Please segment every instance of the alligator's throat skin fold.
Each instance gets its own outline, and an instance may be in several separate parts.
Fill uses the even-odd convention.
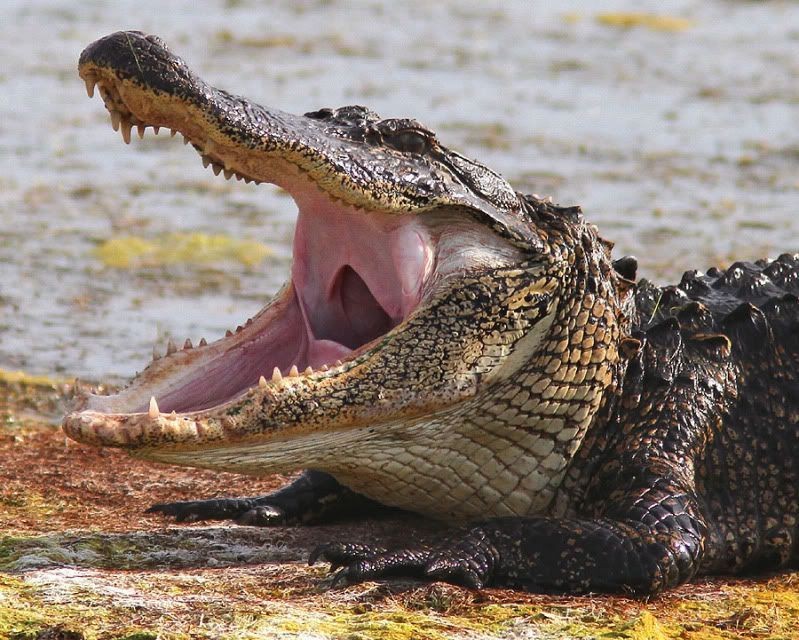
[[[497,173],[443,146],[433,132],[412,119],[383,119],[363,106],[323,109],[298,116],[266,108],[202,82],[158,37],[120,31],[91,44],[80,57],[80,73],[91,96],[97,89],[127,143],[133,127],[180,132],[218,175],[279,185],[290,193],[299,208],[291,276],[282,291],[237,331],[214,342],[168,349],[116,396],[83,396],[63,424],[70,438],[100,446],[122,447],[139,458],[253,474],[309,469],[294,483],[272,496],[155,505],[151,510],[186,520],[231,518],[245,524],[314,523],[381,504],[406,509],[462,526],[436,545],[389,550],[352,541],[324,545],[311,556],[341,568],[336,579],[348,582],[399,575],[435,578],[477,587],[496,584],[537,591],[655,593],[700,575],[797,566],[797,465],[799,434],[799,255],[733,265],[727,271],[687,272],[678,286],[657,287],[637,277],[634,258],[610,259],[611,246],[578,210],[518,193]]]

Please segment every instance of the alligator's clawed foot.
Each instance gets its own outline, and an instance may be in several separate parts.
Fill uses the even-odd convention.
[[[262,526],[283,524],[285,520],[283,510],[276,506],[258,505],[251,499],[222,498],[217,499],[153,504],[145,513],[157,513],[172,517],[178,522],[192,522],[208,520],[234,520],[241,524],[256,525]]]
[[[332,581],[334,587],[370,580],[401,576],[442,581],[474,589],[480,589],[491,581],[498,558],[493,547],[485,545],[481,537],[474,537],[471,533],[460,539],[447,539],[434,546],[418,546],[389,551],[377,546],[335,542],[318,546],[310,555],[309,565],[321,560],[331,563],[331,571],[336,571]]]
[[[239,498],[227,498],[155,504],[148,509],[146,513],[156,513],[173,517],[179,522],[190,522],[206,520],[231,520],[241,525],[254,526],[277,526],[322,523],[360,513],[373,513],[384,507],[342,486],[331,476],[325,473],[309,470],[300,475],[295,481],[279,490],[265,495]]]
[[[239,516],[235,518],[236,523],[241,525],[266,527],[267,526],[277,526],[289,523],[285,510],[276,505],[259,505],[248,510]]]

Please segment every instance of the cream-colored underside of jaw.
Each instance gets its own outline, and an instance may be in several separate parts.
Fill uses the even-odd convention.
[[[143,453],[148,458],[164,462],[202,466],[259,475],[265,470],[290,471],[305,467],[328,472],[346,486],[381,503],[448,521],[464,521],[482,517],[531,515],[543,512],[553,499],[570,459],[569,445],[577,429],[565,429],[566,415],[545,416],[547,409],[534,398],[524,406],[496,400],[493,395],[505,388],[513,388],[520,363],[506,358],[506,366],[485,365],[498,385],[453,409],[420,418],[346,430],[299,434],[233,447],[228,443],[191,451],[151,450]],[[524,340],[537,345],[554,318],[544,318]],[[526,352],[525,344],[516,346]]]
[[[470,402],[456,412],[409,422],[384,425],[379,430],[364,428],[314,434],[261,444],[252,443],[236,448],[227,445],[188,452],[163,450],[146,452],[146,458],[163,462],[215,468],[260,475],[264,468],[289,471],[304,467],[328,472],[344,485],[381,503],[449,521],[491,516],[528,515],[541,512],[550,503],[564,471],[566,460],[559,454],[553,455],[558,434],[537,434],[522,426],[511,426],[474,417],[475,408]]]

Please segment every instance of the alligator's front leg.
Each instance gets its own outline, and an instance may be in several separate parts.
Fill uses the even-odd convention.
[[[626,506],[592,519],[559,519],[543,517],[493,519],[444,540],[433,546],[410,547],[392,551],[357,544],[335,543],[323,545],[312,552],[311,563],[321,558],[332,563],[333,568],[343,567],[334,580],[348,583],[399,575],[437,579],[470,587],[501,586],[544,592],[624,591],[640,595],[656,593],[690,579],[697,571],[703,551],[705,528],[692,498],[676,484],[663,477],[649,474],[634,479],[634,487],[628,487]]]
[[[159,513],[173,517],[179,522],[188,522],[202,520],[234,520],[240,524],[260,526],[269,526],[303,524],[315,524],[331,521],[361,513],[377,511],[384,507],[341,485],[331,475],[318,471],[308,470],[290,484],[273,493],[263,496],[243,498],[227,498],[155,504],[146,511],[150,513]]]

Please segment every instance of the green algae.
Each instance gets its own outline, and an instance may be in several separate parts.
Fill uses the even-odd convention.
[[[44,526],[51,516],[65,511],[72,506],[60,499],[56,493],[45,495],[34,489],[15,488],[10,490],[4,489],[0,495],[0,506],[7,515],[14,515],[18,518],[23,516]],[[3,538],[0,536],[0,568],[2,565],[2,556]]]
[[[29,386],[38,387],[57,388],[64,381],[55,377],[40,375],[33,375],[20,370],[8,370],[0,368],[0,384]]]
[[[138,236],[121,236],[108,239],[95,248],[94,255],[106,266],[120,269],[185,264],[199,265],[227,261],[235,261],[250,267],[255,266],[272,254],[271,249],[262,243],[252,240],[235,239],[222,234],[174,233],[156,238],[146,238]]]
[[[269,575],[255,570],[205,571],[201,573],[69,571],[54,570],[17,576],[0,576],[0,638],[12,630],[28,638],[47,626],[59,625],[69,629],[80,628],[87,638],[163,638],[167,640],[222,637],[237,640],[264,637],[303,637],[402,640],[442,640],[453,637],[510,638],[519,630],[549,638],[612,638],[632,640],[722,640],[766,638],[773,640],[792,638],[799,610],[799,597],[789,575],[759,583],[701,590],[670,596],[649,603],[613,597],[561,598],[536,597],[533,603],[513,602],[513,595],[505,592],[478,594],[446,585],[377,588],[373,585],[359,585],[345,590],[317,591],[307,589],[274,597]],[[421,606],[432,590],[442,589],[458,602],[452,610],[442,611]],[[499,597],[504,602],[479,604],[478,597]]]
[[[80,626],[80,619],[73,619],[70,623],[66,623],[66,616],[60,606],[47,606],[34,587],[19,578],[4,575],[0,573],[0,638],[12,640],[34,640],[41,637],[41,631],[58,627],[68,630],[77,630]]]
[[[41,529],[50,525],[44,513],[25,529],[0,535],[0,639],[25,640],[42,637],[94,640],[174,640],[203,639],[254,640],[258,638],[347,638],[353,640],[443,640],[449,638],[503,639],[518,636],[554,639],[699,640],[793,640],[799,619],[799,576],[789,574],[755,580],[717,579],[686,585],[648,602],[610,596],[574,598],[538,596],[504,590],[471,591],[439,583],[424,585],[410,581],[356,585],[343,589],[325,589],[325,568],[305,566],[306,548],[285,531],[232,526],[186,527],[115,533],[84,529],[46,534]],[[48,509],[50,497],[30,487],[30,496],[15,490],[5,494],[0,509]],[[27,386],[29,399],[53,394],[52,386]]]

